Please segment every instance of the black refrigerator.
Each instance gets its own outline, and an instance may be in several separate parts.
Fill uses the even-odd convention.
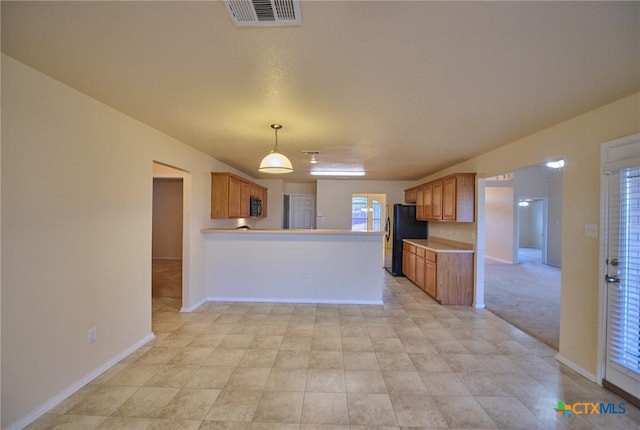
[[[385,222],[385,269],[390,272],[393,276],[403,276],[402,265],[403,239],[426,239],[428,236],[428,223],[425,221],[416,221],[416,205],[409,205],[395,204],[392,209],[387,207],[387,216]]]

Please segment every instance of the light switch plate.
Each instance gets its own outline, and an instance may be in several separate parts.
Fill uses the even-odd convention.
[[[598,225],[596,224],[585,224],[584,231],[585,238],[586,237],[598,238]]]

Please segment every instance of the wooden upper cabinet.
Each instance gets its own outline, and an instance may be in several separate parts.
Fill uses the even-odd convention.
[[[432,183],[432,217],[429,219],[436,220],[442,220],[443,218],[442,198],[443,198],[443,180],[439,180]]]
[[[416,203],[417,201],[417,187],[413,187],[415,188],[406,189],[404,193],[405,203]]]
[[[423,193],[422,186],[420,186],[416,188],[416,219],[419,220],[423,220],[425,219],[424,212],[425,207],[424,204],[424,197]]]
[[[412,189],[417,191],[417,204],[416,219],[429,221],[431,220],[461,222],[473,222],[475,209],[475,173],[461,173],[451,175],[419,186]],[[406,189],[405,196],[408,191]]]
[[[433,219],[433,183],[423,184],[422,190],[423,196],[423,206],[424,204],[423,212],[424,220],[428,220]]]
[[[241,218],[246,218],[250,216],[250,197],[256,197],[262,200],[263,209],[261,217],[266,217],[266,209],[267,189],[261,186],[234,174],[226,172],[211,172],[211,218],[216,219]]]

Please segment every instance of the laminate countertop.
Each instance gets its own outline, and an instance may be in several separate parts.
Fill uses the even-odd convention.
[[[437,253],[474,253],[473,245],[467,243],[434,239],[403,239],[403,241],[419,247],[422,247]]]
[[[254,233],[259,234],[301,234],[324,235],[381,235],[385,232],[361,231],[333,229],[252,229],[236,229],[234,228],[228,229],[206,228],[201,230],[202,233],[227,233],[250,234]]]

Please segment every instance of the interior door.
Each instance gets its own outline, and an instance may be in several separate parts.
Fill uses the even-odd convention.
[[[634,167],[608,172],[607,223],[605,254],[606,273],[604,278],[606,293],[606,344],[605,381],[640,399],[640,165]]]

